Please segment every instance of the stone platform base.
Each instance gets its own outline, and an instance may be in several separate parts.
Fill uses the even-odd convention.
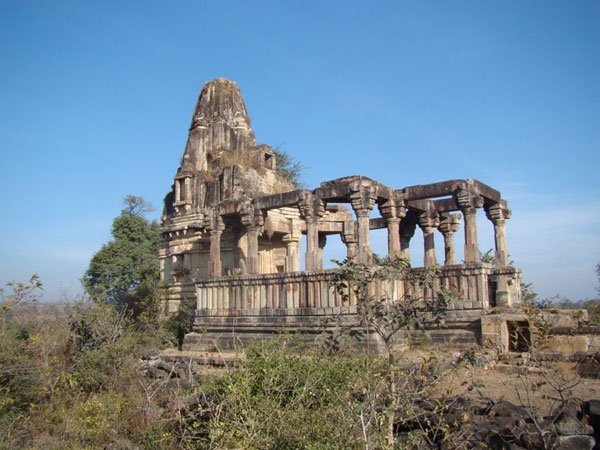
[[[345,342],[358,349],[380,352],[384,351],[384,345],[377,333],[360,326],[359,316],[355,314],[344,314],[334,317],[328,317],[321,315],[291,315],[229,316],[214,317],[196,316],[194,331],[185,336],[183,349],[190,351],[214,351],[242,349],[252,341],[269,339],[286,334],[294,335],[299,341],[311,344],[317,344],[343,332]],[[441,328],[431,328],[413,334],[413,342],[423,342],[429,344],[475,345],[481,342],[481,320],[482,310],[463,310],[448,312],[445,326]],[[408,342],[405,335],[398,338],[399,345]]]

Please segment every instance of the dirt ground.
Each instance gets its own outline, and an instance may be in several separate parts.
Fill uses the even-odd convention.
[[[475,399],[505,400],[520,406],[530,407],[540,415],[548,415],[566,398],[582,400],[600,399],[600,369],[597,364],[590,370],[583,370],[583,363],[559,361],[549,362],[536,360],[527,354],[505,355],[500,357],[492,352],[480,349],[468,353],[464,350],[437,349],[430,351],[422,351],[412,354],[411,359],[415,361],[425,361],[432,356],[442,362],[444,376],[440,380],[436,387],[436,394],[443,396],[462,396]],[[464,358],[465,354],[471,357]]]

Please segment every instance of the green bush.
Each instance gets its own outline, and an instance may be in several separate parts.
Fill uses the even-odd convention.
[[[182,436],[183,442],[194,448],[194,443],[201,442],[201,448],[292,449],[341,449],[364,448],[364,438],[360,421],[361,413],[368,409],[369,392],[380,388],[381,378],[376,360],[354,353],[345,353],[328,356],[315,349],[303,349],[296,344],[291,346],[286,338],[278,340],[253,344],[246,351],[247,359],[241,366],[228,371],[224,376],[201,388],[197,404],[186,411]],[[369,435],[378,434],[377,421],[372,422],[369,426]]]

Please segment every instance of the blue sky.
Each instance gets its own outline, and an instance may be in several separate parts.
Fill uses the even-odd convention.
[[[280,146],[307,166],[304,177],[307,187],[314,188],[322,181],[353,174],[364,174],[394,188],[457,178],[476,178],[500,190],[514,212],[507,226],[510,257],[542,296],[564,295],[574,300],[596,296],[598,284],[593,268],[600,259],[600,82],[600,3],[593,1],[452,1],[329,2],[44,1],[0,0],[0,185],[3,196],[0,235],[0,281],[22,280],[37,272],[46,285],[46,299],[77,295],[82,275],[92,254],[110,238],[110,226],[126,194],[141,195],[157,206],[156,217],[180,161],[197,95],[205,81],[220,77],[236,80],[242,89],[258,141]],[[481,249],[493,247],[492,229],[480,213]],[[374,248],[384,254],[385,235],[374,233]],[[325,256],[336,256],[342,245],[333,238]],[[419,263],[420,239],[414,239],[414,257]]]

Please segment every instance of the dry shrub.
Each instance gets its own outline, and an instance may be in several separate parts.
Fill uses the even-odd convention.
[[[137,331],[125,314],[108,305],[91,303],[80,303],[57,306],[24,304],[11,310],[11,316],[0,338],[0,449],[35,448],[71,448],[76,449],[127,448],[174,448],[173,436],[166,429],[165,413],[173,414],[172,410],[160,408],[159,404],[168,405],[169,399],[165,392],[150,397],[140,370],[140,358],[147,348],[156,344]]]

